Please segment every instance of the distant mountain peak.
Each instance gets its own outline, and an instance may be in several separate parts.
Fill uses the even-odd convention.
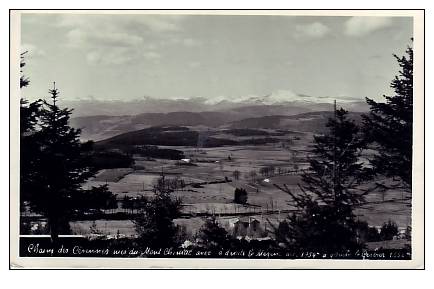
[[[250,95],[243,96],[239,97],[220,96],[206,99],[204,103],[210,105],[226,104],[247,105],[279,105],[291,103],[311,103],[322,104],[333,103],[335,99],[339,102],[344,103],[359,101],[364,101],[358,99],[345,96],[338,96],[334,97],[328,96],[314,96],[303,94],[296,93],[290,90],[278,90],[262,96]]]

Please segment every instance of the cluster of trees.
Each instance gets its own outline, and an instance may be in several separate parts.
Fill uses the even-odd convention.
[[[244,238],[238,238],[237,236],[230,233],[223,227],[219,223],[215,217],[213,216],[207,218],[204,223],[198,231],[193,237],[193,241],[190,247],[210,250],[215,252],[218,251],[230,249],[237,250],[267,250],[269,251],[281,249],[276,241],[272,239],[262,240],[247,240]]]
[[[370,227],[367,222],[358,221],[358,235],[361,240],[365,242],[371,242],[384,241],[391,240],[399,236],[399,230],[397,224],[390,220],[384,223],[379,230],[375,227]],[[409,236],[405,236],[406,238]]]
[[[172,178],[166,178],[163,173],[162,177],[158,178],[156,182],[156,187],[159,188],[163,188],[164,190],[172,192],[176,190],[184,188],[186,186],[185,181],[184,179],[178,177]]]
[[[276,167],[272,165],[269,166],[263,167],[259,170],[259,173],[264,177],[270,177],[275,175]]]
[[[180,245],[183,241],[184,233],[181,227],[175,224],[173,220],[180,216],[182,203],[180,199],[174,198],[171,195],[172,191],[166,183],[164,175],[162,176],[154,187],[154,196],[145,203],[140,214],[134,221],[135,226],[138,237],[137,241],[140,246],[159,247],[170,247]]]
[[[91,163],[96,169],[100,169],[123,168],[128,168],[134,166],[134,160],[131,155],[121,152],[113,150],[95,150],[92,154]]]
[[[248,195],[246,190],[242,188],[236,188],[234,192],[234,202],[238,204],[246,204],[248,199]]]
[[[406,51],[407,55],[402,57],[395,56],[401,68],[398,76],[392,81],[391,86],[396,94],[386,97],[386,103],[378,103],[370,99],[366,99],[371,108],[370,114],[364,116],[363,127],[359,128],[354,122],[348,119],[348,112],[343,109],[335,109],[335,116],[327,122],[328,133],[314,137],[314,146],[309,171],[302,175],[302,181],[299,186],[301,193],[295,193],[286,186],[276,186],[290,195],[300,212],[289,216],[286,222],[282,224],[275,230],[279,240],[292,248],[328,251],[349,250],[359,248],[364,244],[359,238],[360,224],[355,218],[354,209],[365,201],[365,195],[378,188],[380,184],[376,183],[376,176],[394,177],[400,179],[400,189],[411,190],[411,183],[412,126],[413,50],[409,46]],[[360,161],[362,151],[368,147],[372,147],[378,152],[370,161],[370,166],[363,165]],[[382,230],[383,239],[395,234],[395,227],[391,224],[386,224]],[[367,181],[376,185],[363,189],[361,185]]]
[[[266,136],[270,135],[270,133],[266,131],[257,129],[251,129],[245,128],[243,129],[232,129],[224,130],[223,132],[237,136]]]
[[[205,220],[205,222],[199,230],[194,239],[196,244],[200,248],[206,248],[210,250],[217,250],[221,248],[225,248],[229,247],[231,237],[228,233],[224,228],[220,226],[215,217],[210,217]]]
[[[106,148],[121,148],[135,146],[195,146],[199,143],[204,147],[217,147],[227,145],[236,145],[261,144],[280,141],[279,139],[267,138],[250,139],[238,141],[231,139],[208,137],[206,139],[202,140],[199,132],[183,127],[173,126],[175,127],[152,127],[115,136],[106,140],[98,142],[98,146]]]
[[[22,206],[29,204],[32,211],[39,213],[47,218],[49,231],[53,242],[57,243],[58,235],[69,233],[69,220],[75,211],[99,206],[107,207],[113,197],[106,187],[97,188],[87,191],[82,190],[81,184],[94,175],[96,170],[92,162],[92,142],[82,143],[79,138],[80,130],[69,127],[69,121],[72,109],[60,108],[58,104],[59,92],[55,85],[49,91],[51,102],[40,100],[30,102],[23,97],[20,102],[20,201]],[[31,81],[21,73],[20,82],[21,89],[28,86]],[[22,69],[25,65],[22,53],[20,65]]]
[[[147,202],[149,202],[147,198],[143,196],[135,197],[131,197],[127,195],[125,195],[121,202],[122,209],[124,209],[127,213],[134,214],[134,212],[138,212],[138,211],[142,210]]]
[[[137,152],[140,156],[154,158],[168,159],[175,160],[179,160],[185,157],[183,152],[178,150],[172,149],[165,149],[159,148],[156,146],[141,146],[143,147],[137,148]]]
[[[390,220],[388,222],[384,223],[380,229],[368,225],[368,223],[364,221],[357,221],[354,223],[355,235],[353,242],[355,247],[360,246],[367,242],[374,242],[391,240],[399,236],[399,232],[397,224]],[[286,244],[288,243],[288,235],[291,234],[292,226],[289,220],[284,220],[279,223],[277,227],[274,231],[276,242]],[[302,246],[301,245],[295,248],[302,249],[306,249],[306,245],[312,245],[309,243]],[[318,248],[322,249],[317,244],[312,248],[318,249]],[[342,250],[342,248],[333,248],[333,250]],[[331,246],[329,245],[324,245],[325,249]],[[406,239],[409,234],[406,234]],[[292,244],[292,248],[294,248]]]
[[[238,145],[261,145],[271,143],[276,143],[280,142],[280,139],[276,138],[268,137],[264,137],[266,138],[252,138],[238,141],[237,144]]]
[[[79,214],[89,212],[93,210],[113,210],[118,208],[117,195],[110,192],[107,185],[102,185],[97,187],[93,186],[88,190],[83,189],[76,192],[74,197],[71,200],[71,207],[75,208],[75,212]]]
[[[272,177],[276,175],[281,175],[291,173],[295,172],[293,171],[298,171],[298,165],[294,163],[293,167],[295,168],[292,170],[288,168],[285,168],[278,166],[277,167],[272,165],[263,167],[258,170],[260,171],[253,170],[245,174],[245,178],[249,179],[252,183],[256,183],[258,180],[259,175],[265,178]],[[235,180],[239,179],[241,175],[241,171],[235,170],[232,174]]]
[[[137,146],[153,145],[154,146],[160,145],[169,146],[179,146],[183,145],[188,146],[195,146],[198,138],[198,132],[192,131],[187,128],[175,126],[176,127],[151,127],[136,131],[129,132],[98,142],[98,146],[109,148],[119,148]]]

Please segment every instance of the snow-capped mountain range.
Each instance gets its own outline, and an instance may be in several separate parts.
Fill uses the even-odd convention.
[[[289,103],[332,103],[336,100],[342,103],[347,103],[351,102],[360,101],[360,99],[347,97],[347,96],[334,97],[328,96],[312,96],[304,94],[298,94],[288,90],[279,90],[263,96],[248,95],[237,98],[232,98],[223,96],[207,99],[205,103],[214,105],[226,101],[239,104],[239,103],[258,104],[273,105]]]
[[[364,100],[343,96],[339,97],[325,96],[311,96],[303,94],[299,94],[286,90],[279,90],[263,96],[250,95],[239,97],[230,97],[222,96],[210,98],[201,97],[185,98],[175,98],[165,99],[146,96],[140,99],[126,101],[120,100],[100,100],[93,98],[81,99],[72,101],[64,100],[63,105],[74,109],[73,117],[81,116],[104,115],[134,115],[142,113],[167,113],[180,111],[191,112],[222,111],[239,111],[254,110],[254,115],[273,115],[277,114],[292,115],[305,112],[314,111],[331,110],[335,99],[338,105],[352,111],[362,112],[367,111],[367,106]]]

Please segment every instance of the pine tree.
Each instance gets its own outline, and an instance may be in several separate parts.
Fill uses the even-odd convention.
[[[43,102],[38,123],[39,129],[34,132],[36,151],[31,157],[33,166],[29,170],[31,174],[30,182],[23,197],[29,201],[33,210],[42,214],[47,218],[52,239],[55,243],[60,233],[69,233],[69,218],[74,205],[73,199],[81,189],[81,184],[95,173],[90,163],[91,143],[81,143],[79,139],[80,131],[70,127],[68,123],[70,118],[71,110],[58,108],[58,91],[55,87],[49,91],[53,103]],[[22,145],[21,150],[27,150]]]
[[[40,114],[41,104],[40,100],[29,103],[30,102],[23,97],[21,97],[20,102],[20,147],[24,149],[20,149],[20,205],[22,206],[21,210],[25,210],[24,203],[27,199],[26,196],[30,194],[32,190],[32,184],[34,180],[35,171],[38,164],[34,157],[39,151],[39,147],[37,143],[38,137],[36,133],[37,129],[36,128]],[[28,86],[30,82],[28,78],[23,75],[23,71],[20,70],[21,74],[20,79],[20,88],[22,89]],[[24,61],[24,56],[26,52],[21,54],[20,63],[21,70],[26,64]]]
[[[390,177],[397,177],[401,179],[404,189],[411,190],[412,180],[412,147],[413,103],[413,48],[409,46],[406,51],[407,56],[398,57],[394,55],[400,67],[399,75],[395,76],[390,85],[393,89],[395,94],[391,96],[382,96],[386,99],[386,103],[376,102],[372,99],[366,98],[367,103],[371,106],[369,115],[364,116],[364,124],[365,130],[368,140],[372,141],[379,152],[371,161],[376,173]]]
[[[197,245],[201,248],[212,249],[217,249],[226,248],[230,242],[230,238],[227,231],[222,227],[219,224],[214,216],[213,217],[207,218],[205,222],[197,233],[196,238]]]
[[[181,201],[178,199],[172,199],[171,194],[172,191],[165,179],[163,174],[154,188],[154,197],[146,203],[141,213],[134,221],[135,226],[138,237],[139,246],[148,246],[156,248],[170,247],[176,245],[179,228],[175,225],[173,220],[180,216]]]
[[[246,190],[242,188],[236,188],[234,192],[234,203],[241,204],[246,204],[248,199],[248,195]]]
[[[314,137],[314,148],[312,152],[314,156],[310,160],[310,165],[309,172],[302,174],[302,191],[314,193],[324,204],[338,204],[355,205],[361,202],[365,193],[361,194],[356,192],[361,182],[366,179],[368,172],[360,161],[361,153],[365,147],[365,143],[364,139],[360,133],[358,126],[353,121],[348,119],[348,112],[341,108],[335,111],[335,117],[329,119],[326,125],[329,129],[328,134]]]
[[[31,134],[35,129],[37,122],[38,114],[40,107],[40,101],[36,101],[29,104],[29,101],[22,97],[21,96],[20,103],[20,129],[21,137],[27,136]],[[30,82],[29,78],[24,75],[22,69],[26,64],[24,61],[24,56],[26,52],[20,54],[20,90],[28,86]]]
[[[38,115],[40,108],[40,100],[33,102],[29,104],[29,101],[22,97],[21,96],[20,103],[20,132],[22,138],[31,134],[35,131],[35,127],[37,123]],[[20,70],[21,75],[20,76],[20,90],[28,86],[30,82],[29,78],[24,75],[22,70]],[[24,56],[26,52],[20,54],[20,68],[22,69],[26,64],[24,61]]]
[[[81,185],[84,181],[95,173],[94,166],[95,161],[90,157],[92,142],[82,144],[79,139],[80,131],[72,128],[68,125],[71,110],[65,109],[60,109],[57,103],[58,91],[55,87],[48,92],[52,95],[53,104],[40,100],[30,102],[22,97],[20,101],[20,201],[23,210],[27,209],[28,204],[33,211],[43,214],[48,220],[52,240],[56,241],[59,233],[69,233],[69,224],[68,220],[73,209],[85,209],[85,204],[91,203],[95,194],[99,192],[100,202],[93,207],[107,208],[107,201],[110,201],[110,208],[117,206],[116,197],[103,186],[87,191],[81,189]],[[21,69],[20,87],[22,89],[28,86],[30,82],[28,78],[24,76]],[[25,53],[21,53],[20,69],[25,66],[24,57]]]
[[[296,194],[286,186],[277,188],[289,193],[300,212],[289,217],[288,221],[289,227],[286,243],[293,248],[332,251],[351,249],[358,246],[356,238],[356,224],[353,207],[363,202],[364,196],[371,190],[360,190],[360,184],[367,178],[368,173],[359,160],[364,146],[364,140],[357,125],[352,120],[348,120],[348,112],[343,109],[335,110],[335,116],[328,121],[327,126],[329,130],[327,134],[314,137],[314,146],[309,169],[302,174],[302,181],[299,187],[301,192]]]

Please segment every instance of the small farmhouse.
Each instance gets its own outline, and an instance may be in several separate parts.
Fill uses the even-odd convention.
[[[238,218],[233,218],[229,220],[229,228],[233,235],[237,237],[243,237],[258,238],[262,237],[263,230],[262,229],[260,225],[260,220],[259,222],[256,218],[250,217],[242,217]]]

